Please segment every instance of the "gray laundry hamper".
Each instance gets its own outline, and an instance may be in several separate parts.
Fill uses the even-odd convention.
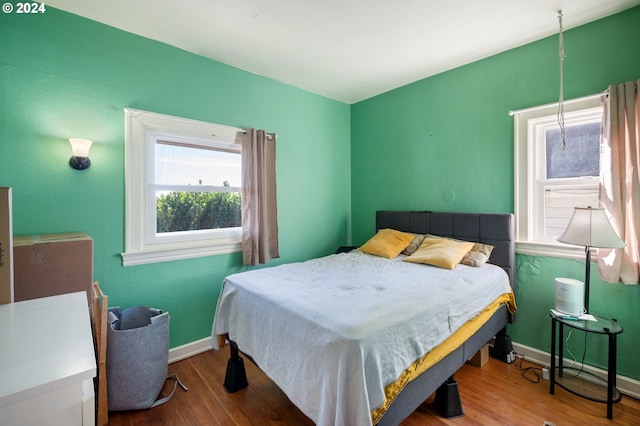
[[[109,308],[107,334],[107,390],[109,411],[133,410],[150,408],[168,401],[173,395],[175,387],[169,396],[158,400],[159,395],[167,378],[168,369],[169,327],[170,318],[168,312],[163,313],[158,309],[142,306],[122,310],[118,307]],[[183,388],[187,390],[179,381],[177,376],[172,376]]]

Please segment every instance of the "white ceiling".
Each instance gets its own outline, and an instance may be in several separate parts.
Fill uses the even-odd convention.
[[[326,0],[47,0],[46,4],[146,37],[157,40],[278,81],[347,103],[353,103],[427,77],[557,33],[558,29],[557,11],[562,10],[565,30],[621,11],[640,4],[639,0]]]

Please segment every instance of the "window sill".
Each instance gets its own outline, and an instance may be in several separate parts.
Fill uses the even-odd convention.
[[[544,242],[516,241],[516,253],[521,254],[539,256],[545,256],[556,257],[579,260],[585,260],[585,251],[584,247],[567,245],[558,243]],[[597,250],[592,250],[592,260],[597,259]]]
[[[164,262],[216,255],[232,253],[241,251],[241,243],[240,241],[226,243],[213,245],[189,247],[185,248],[172,248],[152,250],[141,252],[130,252],[122,253],[123,267]]]

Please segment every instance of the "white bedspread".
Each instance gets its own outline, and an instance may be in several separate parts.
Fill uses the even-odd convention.
[[[458,265],[454,271],[372,256],[356,251],[302,262],[255,270],[227,276],[218,303],[212,330],[213,345],[217,350],[217,335],[228,334],[287,395],[296,406],[319,425],[371,425],[371,410],[384,403],[384,386],[395,381],[402,372],[501,295],[510,292],[508,277],[501,268],[488,264],[479,268]]]

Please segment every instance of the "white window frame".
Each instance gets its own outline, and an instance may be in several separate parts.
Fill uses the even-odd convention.
[[[201,231],[187,231],[158,236],[155,231],[156,223],[154,186],[155,150],[156,140],[167,140],[198,145],[209,149],[221,148],[239,152],[239,146],[236,141],[237,132],[243,129],[128,108],[125,108],[125,252],[121,254],[124,266],[130,266],[236,252],[241,251],[241,227]],[[211,190],[205,186],[202,190]]]
[[[584,259],[584,248],[572,246],[553,241],[538,238],[543,227],[542,221],[544,217],[544,204],[534,201],[544,198],[544,182],[539,178],[541,171],[547,167],[540,162],[546,161],[543,150],[535,147],[535,131],[542,131],[547,126],[557,126],[558,103],[554,103],[512,112],[514,119],[514,153],[515,158],[514,173],[516,232],[516,253]],[[582,120],[591,121],[589,118],[602,113],[601,94],[565,101],[563,107],[566,123],[577,124]],[[556,180],[557,184],[570,183],[577,185],[591,185],[599,181],[599,177],[588,178]]]

